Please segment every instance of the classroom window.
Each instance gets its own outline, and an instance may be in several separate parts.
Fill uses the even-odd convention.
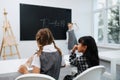
[[[120,44],[120,21],[119,17],[120,19],[120,13],[119,15],[120,11],[120,0],[94,0],[94,6],[93,10],[94,22],[93,20],[94,24],[94,34],[95,38],[98,43],[111,44],[118,44],[116,45]]]

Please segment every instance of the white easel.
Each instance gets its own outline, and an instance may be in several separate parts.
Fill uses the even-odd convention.
[[[7,13],[4,8],[4,14],[5,20],[3,26],[3,37],[0,51],[0,56],[2,56],[4,60],[5,60],[7,56],[19,55],[18,56],[19,60],[20,59],[20,55],[18,49],[17,44],[15,40],[15,38],[12,31],[9,21],[7,19]],[[13,53],[13,47],[15,47],[16,53]],[[9,47],[9,52],[7,55],[8,49]]]

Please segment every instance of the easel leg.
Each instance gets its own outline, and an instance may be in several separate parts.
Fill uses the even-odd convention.
[[[19,53],[17,45],[15,45],[17,53],[19,60],[21,58]]]
[[[10,56],[12,56],[13,55],[12,50],[12,46],[10,46]]]
[[[3,52],[3,59],[6,60],[5,48],[4,46],[3,49],[4,47]]]

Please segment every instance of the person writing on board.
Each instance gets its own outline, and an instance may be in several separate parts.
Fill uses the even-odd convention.
[[[67,39],[69,54],[71,50],[72,50],[73,46],[77,44],[77,40],[75,35],[73,27],[73,23],[68,23],[67,27],[68,25],[68,30],[66,34],[67,34]]]
[[[54,41],[54,40],[53,36],[51,32],[48,28],[45,28],[41,29],[37,32],[36,37],[36,39],[38,47],[38,51],[34,54],[33,58],[31,57],[32,64],[31,62],[31,64],[33,69],[32,72],[35,73],[40,73],[48,75],[53,77],[57,80],[58,80],[60,71],[61,64],[62,58],[62,54],[61,50],[57,47]],[[21,65],[19,69],[19,72],[25,74],[29,73],[29,72],[26,66],[25,65]],[[30,60],[29,62],[28,60],[28,66],[29,64]]]
[[[84,36],[80,38],[79,37],[78,44],[79,45],[75,45],[72,50],[71,54],[69,58],[70,62],[70,64],[77,67],[77,73],[74,75],[69,75],[65,76],[64,80],[71,80],[70,77],[72,78],[77,76],[77,75],[81,73],[87,69],[91,67],[99,65],[99,61],[98,50],[96,43],[93,37],[89,36]],[[82,55],[78,57],[76,55],[76,51],[75,53],[76,49],[80,54],[81,51]]]

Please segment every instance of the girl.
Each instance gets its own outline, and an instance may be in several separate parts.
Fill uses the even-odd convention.
[[[67,78],[72,78],[76,76],[88,68],[99,65],[99,63],[98,50],[94,39],[90,36],[85,36],[83,37],[82,37],[78,40],[79,44],[74,46],[72,50],[72,52],[70,56],[70,64],[76,66],[77,67],[77,71],[79,71],[73,76],[69,75],[65,76],[64,80],[71,80]],[[82,52],[82,56],[78,57],[76,57],[76,52],[75,54],[76,49],[78,52]]]
[[[54,40],[53,36],[51,32],[48,28],[43,28],[45,29],[41,29],[37,32],[36,36],[36,40],[38,45],[39,50],[35,53],[33,57],[32,64],[31,64],[33,68],[32,72],[35,73],[39,73],[46,74],[53,77],[57,80],[58,80],[60,71],[62,56],[61,50],[57,47],[54,41]],[[22,65],[19,70],[19,72],[24,73],[24,74],[29,73],[29,72],[26,67],[27,66]],[[28,62],[29,64],[29,61]]]

